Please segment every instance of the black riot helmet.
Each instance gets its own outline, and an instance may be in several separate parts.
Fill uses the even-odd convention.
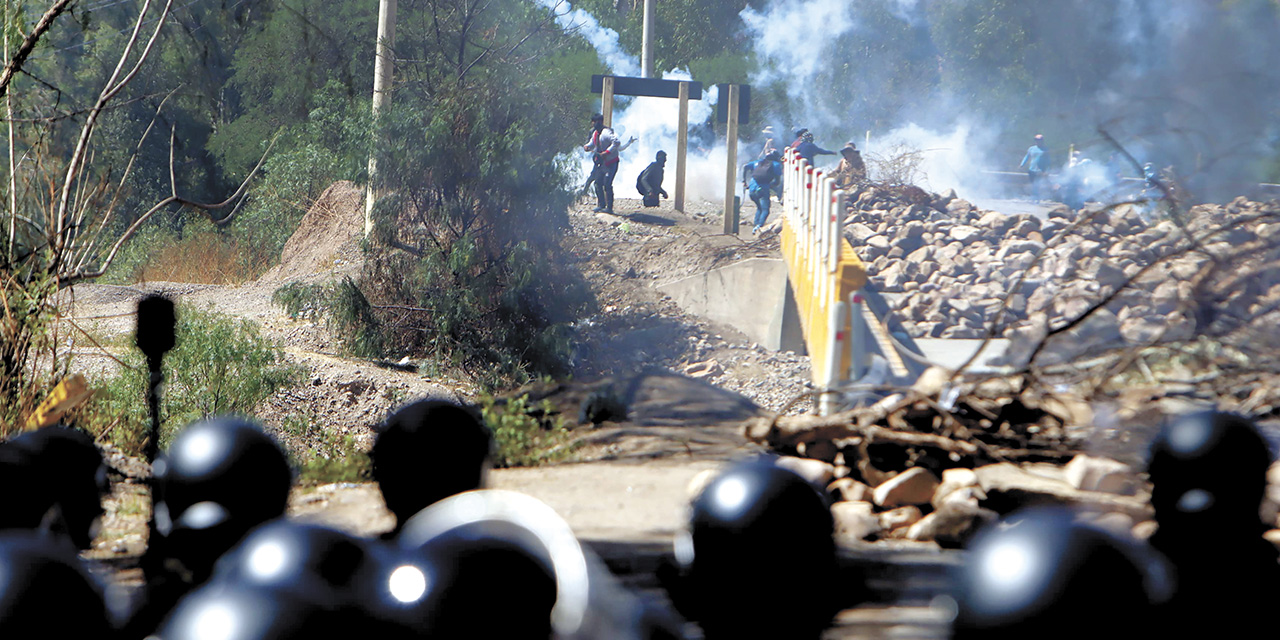
[[[291,482],[291,474],[286,457],[274,440],[256,424],[239,417],[223,416],[193,423],[175,437],[170,447],[152,466],[155,495],[155,528],[161,539],[149,544],[148,554],[155,552],[180,561],[193,576],[192,582],[200,582],[207,577],[214,560],[238,542],[252,527],[284,514]]]
[[[478,490],[450,497],[429,507],[408,521],[397,541],[400,557],[386,565],[383,582],[371,592],[371,617],[398,621],[414,637],[449,638],[495,637],[570,640],[653,640],[679,637],[677,624],[663,610],[634,596],[617,583],[600,561],[577,541],[567,523],[548,506],[526,495],[508,491]]]
[[[229,582],[215,581],[194,591],[181,600],[153,637],[163,640],[313,640],[317,638],[338,637],[363,631],[360,620],[351,618],[347,612],[326,610],[290,593]]]
[[[676,539],[676,555],[685,573],[676,597],[679,608],[700,623],[708,638],[748,637],[816,637],[838,610],[833,595],[837,568],[832,516],[825,498],[799,475],[777,466],[771,458],[763,457],[734,464],[714,478],[693,501],[688,532]],[[771,603],[767,609],[744,609],[742,603],[751,601],[768,592]]]
[[[1034,508],[1017,512],[981,531],[970,543],[965,563],[959,568],[956,582],[958,609],[954,637],[961,640],[968,638],[1086,637],[1096,634],[1104,620],[1113,637],[1140,637],[1150,602],[1165,580],[1154,557],[1146,558],[1136,542],[1076,521],[1073,512],[1064,508]]]
[[[1258,511],[1266,490],[1266,473],[1272,461],[1271,451],[1255,426],[1243,416],[1217,411],[1199,411],[1174,418],[1162,428],[1152,443],[1148,471],[1153,486],[1152,505],[1164,536],[1168,529],[1191,528],[1190,534],[1196,535],[1203,529],[1240,526],[1249,528],[1254,533],[1261,533]]]
[[[397,409],[377,428],[378,434],[370,453],[373,476],[378,483],[388,509],[397,516],[397,529],[414,514],[441,499],[482,486],[491,459],[493,436],[477,411],[472,407],[445,400],[419,400]]]
[[[237,546],[217,562],[214,581],[283,593],[325,609],[334,610],[354,604],[362,593],[374,586],[379,565],[371,555],[369,547],[373,543],[332,528],[316,524],[297,523],[278,518],[252,531]]]
[[[56,539],[32,532],[11,531],[0,533],[0,638],[112,638],[112,631],[100,587],[89,575],[71,548],[58,543]]]
[[[0,508],[0,529],[29,529],[42,528],[68,537],[78,549],[87,549],[92,541],[96,522],[102,513],[101,497],[108,489],[105,463],[91,437],[83,432],[59,426],[51,426],[22,434],[0,444],[0,486],[22,489],[9,491]]]

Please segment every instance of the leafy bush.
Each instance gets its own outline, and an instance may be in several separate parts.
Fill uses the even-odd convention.
[[[279,389],[295,384],[301,375],[299,369],[282,361],[278,348],[260,334],[254,324],[182,303],[177,309],[176,346],[164,359],[165,384],[162,390],[161,419],[161,446],[165,445],[176,430],[198,419],[220,414],[249,414],[262,401]],[[130,454],[138,454],[147,435],[149,422],[146,399],[148,373],[142,353],[132,349],[120,359],[126,367],[94,385],[99,391],[82,417],[80,425],[96,435],[108,439]]]
[[[543,405],[536,410],[543,418],[534,415],[536,409],[529,407],[527,393],[500,403],[491,396],[482,396],[480,405],[483,418],[494,434],[496,446],[494,467],[509,467],[532,466],[565,460],[573,454],[572,435],[558,416],[549,420],[544,417],[551,414],[544,399]]]

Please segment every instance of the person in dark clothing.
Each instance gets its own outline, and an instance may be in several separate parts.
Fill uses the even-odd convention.
[[[1044,136],[1038,133],[1034,139],[1033,145],[1029,147],[1019,167],[1026,169],[1031,187],[1032,198],[1037,201],[1042,199],[1043,195],[1042,191],[1048,168],[1050,164],[1049,155],[1044,143]]]
[[[812,133],[805,130],[801,137],[799,144],[795,146],[798,155],[807,161],[812,164],[816,155],[836,155],[836,151],[827,150],[817,146],[814,142],[814,137]]]
[[[636,187],[642,196],[644,207],[657,207],[659,202],[659,195],[663,198],[669,197],[662,187],[664,176],[664,167],[667,156],[665,151],[659,150],[656,155],[656,159],[637,177]]]
[[[755,217],[752,233],[754,235],[760,232],[770,213],[770,190],[774,191],[781,197],[781,183],[782,169],[780,161],[781,153],[775,150],[769,154],[763,159],[744,165],[743,169],[742,180],[750,198],[757,205],[757,213]]]
[[[793,141],[786,148],[795,149],[804,141],[804,136],[810,132],[807,128],[802,128],[794,131]]]

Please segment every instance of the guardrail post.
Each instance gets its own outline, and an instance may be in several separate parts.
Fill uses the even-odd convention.
[[[859,293],[855,292],[850,295],[849,305],[850,325],[848,340],[850,346],[851,362],[849,376],[850,380],[858,380],[865,375],[867,368],[867,354],[866,341],[868,336],[863,307],[863,299]]]
[[[830,308],[828,329],[830,333],[827,346],[825,369],[822,373],[823,382],[819,405],[819,415],[828,415],[834,412],[839,403],[839,393],[836,389],[840,381],[840,365],[845,335],[843,329],[845,325],[847,310],[847,305],[842,300]]]

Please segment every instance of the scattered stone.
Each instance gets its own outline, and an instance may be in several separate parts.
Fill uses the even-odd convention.
[[[924,517],[909,528],[906,537],[911,540],[927,541],[932,540],[944,546],[962,546],[981,526],[998,518],[997,512],[963,503],[946,503],[943,507]]]
[[[879,533],[882,529],[879,517],[873,513],[873,505],[867,502],[855,501],[836,502],[831,508],[835,528],[835,532],[838,537],[845,537],[859,540],[871,537]]]
[[[923,518],[923,514],[919,508],[915,506],[903,506],[883,512],[879,515],[880,519],[880,523],[883,530],[892,530],[909,526],[914,524]]]
[[[884,508],[890,508],[907,505],[917,505],[929,503],[939,483],[938,479],[929,471],[921,467],[912,467],[878,485],[874,490],[873,496],[875,504]]]
[[[1095,491],[1130,496],[1136,494],[1140,483],[1136,474],[1132,468],[1125,464],[1112,459],[1079,454],[1064,467],[1065,480],[1075,488],[1086,491]]]
[[[776,462],[777,466],[795,472],[811,484],[817,487],[824,488],[834,479],[835,469],[833,464],[819,460],[787,456],[778,457]]]
[[[835,480],[827,486],[827,493],[835,501],[857,501],[870,502],[872,498],[872,489],[863,483],[848,477],[843,477]]]

